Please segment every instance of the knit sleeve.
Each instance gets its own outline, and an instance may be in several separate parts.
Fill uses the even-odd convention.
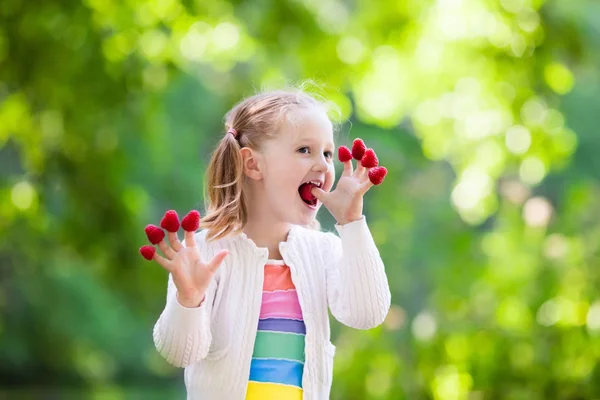
[[[383,322],[389,310],[391,301],[391,295],[383,262],[367,225],[365,217],[359,220],[343,225],[335,225],[340,237],[331,233],[327,234],[330,260],[326,260],[326,272],[327,296],[330,309],[335,318],[345,325],[359,329],[370,329],[377,326]]]
[[[166,305],[154,327],[153,334],[154,343],[159,353],[171,364],[177,367],[186,367],[195,363],[206,356],[211,344],[212,338],[210,322],[211,322],[212,307],[217,288],[217,281],[214,277],[207,289],[204,300],[199,307],[189,308],[182,306],[176,298],[177,289],[170,274],[169,274]]]

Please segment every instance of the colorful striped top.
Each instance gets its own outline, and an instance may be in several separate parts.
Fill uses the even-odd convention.
[[[264,281],[261,308],[256,339],[252,357],[246,400],[302,400],[302,380],[305,356],[304,351],[305,335],[306,331],[298,298],[295,287],[292,281],[289,267],[279,260],[269,260],[264,269]]]

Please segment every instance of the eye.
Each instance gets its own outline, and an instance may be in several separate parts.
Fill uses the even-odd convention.
[[[325,151],[327,152],[324,152],[325,157],[328,158],[328,159],[333,157],[333,152],[329,151]]]
[[[302,147],[297,150],[300,153],[304,154],[308,154],[310,153],[310,149],[309,148],[305,146],[306,147]]]

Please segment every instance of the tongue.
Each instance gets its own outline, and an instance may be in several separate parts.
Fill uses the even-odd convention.
[[[315,186],[314,185],[309,183],[304,183],[306,184],[302,184],[299,188],[299,191],[300,195],[304,202],[308,203],[309,204],[315,204],[317,200],[315,196],[311,193],[311,189]]]

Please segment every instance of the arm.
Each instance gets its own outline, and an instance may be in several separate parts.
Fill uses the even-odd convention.
[[[386,274],[382,260],[363,216],[360,220],[341,225],[335,226],[339,234],[339,238],[332,233],[328,234],[327,246],[330,250],[326,264],[326,280],[328,303],[334,317],[342,323],[348,326],[359,329],[369,329],[377,326],[383,322],[390,308],[391,296]]]
[[[193,364],[205,357],[210,347],[212,339],[210,323],[213,303],[217,287],[216,279],[212,280],[207,289],[205,298],[199,307],[189,308],[182,306],[177,299],[177,290],[170,273],[169,276],[166,306],[155,325],[153,332],[153,337],[156,348],[163,357],[171,364],[177,367],[185,367]]]

